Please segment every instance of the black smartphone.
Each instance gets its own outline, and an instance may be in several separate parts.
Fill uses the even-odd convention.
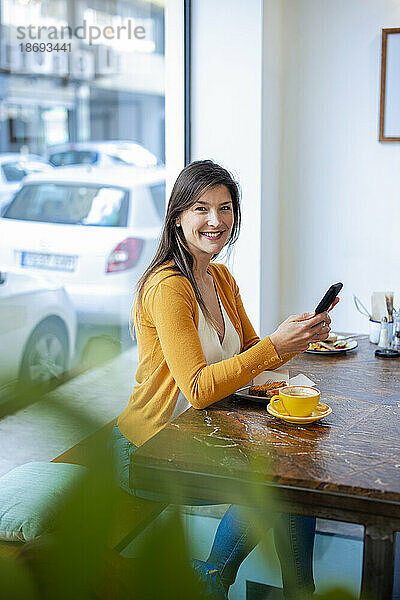
[[[319,314],[327,310],[331,305],[343,287],[343,284],[340,282],[332,285],[325,294],[315,310],[315,314]]]

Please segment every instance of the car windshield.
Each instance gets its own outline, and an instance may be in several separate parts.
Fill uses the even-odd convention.
[[[1,167],[3,174],[7,182],[12,183],[21,181],[27,174],[35,172],[39,172],[51,169],[51,167],[45,163],[42,163],[38,161],[11,161],[13,162],[3,163]]]
[[[125,189],[89,184],[79,185],[44,183],[26,185],[18,192],[4,214],[3,218],[29,221],[97,226],[122,227],[127,226],[128,204],[128,195]]]
[[[95,151],[83,150],[69,150],[71,151],[66,151],[54,153],[49,156],[49,160],[51,164],[57,167],[62,166],[66,166],[78,164],[93,164],[97,161],[98,155]]]

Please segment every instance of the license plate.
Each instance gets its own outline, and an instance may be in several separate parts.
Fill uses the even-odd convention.
[[[27,252],[21,252],[21,266],[59,271],[74,271],[76,267],[76,256],[50,254]]]

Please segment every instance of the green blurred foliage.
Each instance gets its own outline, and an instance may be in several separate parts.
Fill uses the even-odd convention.
[[[206,600],[212,600],[209,592],[194,571],[186,542],[182,517],[179,506],[171,507],[145,535],[137,558],[125,558],[111,548],[109,541],[115,524],[118,519],[118,499],[122,493],[115,482],[111,456],[105,440],[97,445],[88,448],[84,463],[88,466],[87,476],[79,481],[60,507],[53,531],[31,542],[24,544],[16,558],[0,558],[0,599],[5,600]],[[260,493],[252,469],[249,463],[245,500],[258,508],[259,520],[256,525],[257,530],[267,530],[271,524],[269,516],[274,510],[273,498]],[[101,425],[90,420],[81,412],[58,406],[61,418],[72,423],[85,421],[89,430],[101,429]],[[319,598],[325,600],[356,600],[343,589],[336,588]],[[167,479],[162,486],[177,504],[184,501]],[[274,548],[264,543],[263,551],[267,563]],[[217,450],[209,447],[206,451],[212,453]]]
[[[354,595],[344,588],[335,586],[323,595],[316,596],[314,600],[359,600]]]

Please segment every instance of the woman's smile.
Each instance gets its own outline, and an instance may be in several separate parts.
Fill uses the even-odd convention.
[[[227,230],[223,230],[225,231],[213,232],[200,232],[201,235],[213,241],[216,241],[220,239]]]

